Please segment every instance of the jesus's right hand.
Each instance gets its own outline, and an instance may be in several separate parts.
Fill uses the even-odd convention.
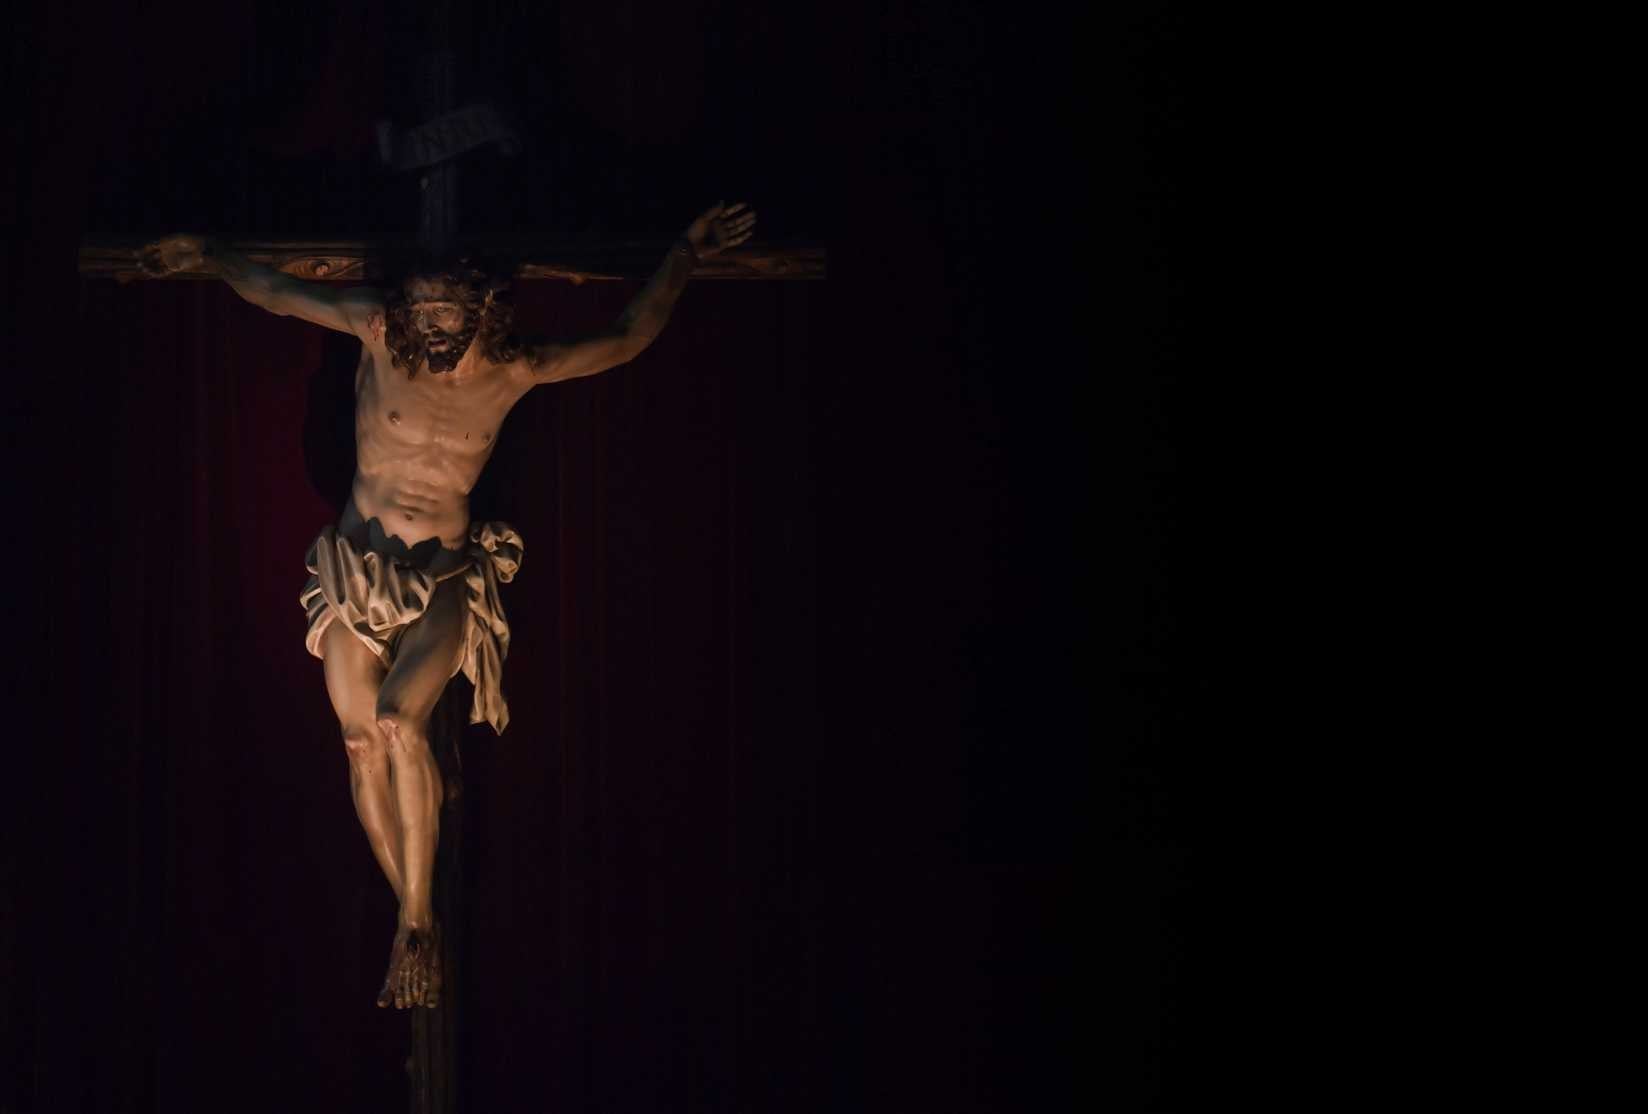
[[[183,271],[201,272],[206,270],[206,241],[204,237],[184,234],[167,237],[150,243],[139,249],[139,265],[147,273],[156,277]]]

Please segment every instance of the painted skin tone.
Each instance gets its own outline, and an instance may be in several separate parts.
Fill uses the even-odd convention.
[[[393,367],[385,343],[385,298],[382,290],[328,288],[264,267],[200,236],[177,235],[151,243],[139,255],[146,270],[157,275],[182,271],[216,273],[254,305],[359,337],[362,349],[356,375],[356,470],[351,499],[336,528],[359,546],[404,556],[436,576],[461,564],[470,526],[468,496],[492,452],[500,426],[512,406],[534,386],[598,373],[632,359],[658,336],[691,272],[691,257],[674,249],[607,332],[573,341],[529,343],[512,363],[493,363],[462,336],[472,326],[455,290],[414,276],[403,287],[423,350],[415,376]],[[433,917],[431,894],[443,785],[427,739],[430,715],[462,652],[466,605],[461,575],[440,582],[423,616],[407,628],[389,669],[340,622],[329,625],[322,644],[326,685],[343,733],[355,808],[375,858],[399,900],[399,914],[379,1007],[437,1006],[441,989],[439,927]],[[682,237],[701,260],[749,240],[756,218],[744,203],[713,206],[690,223]]]

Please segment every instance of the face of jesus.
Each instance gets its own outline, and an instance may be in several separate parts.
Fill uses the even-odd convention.
[[[461,303],[445,284],[423,279],[415,279],[407,284],[406,292],[410,322],[424,349],[430,371],[439,374],[452,371],[463,357],[475,335],[475,325],[469,320]]]

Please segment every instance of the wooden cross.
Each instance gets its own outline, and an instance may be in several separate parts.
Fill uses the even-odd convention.
[[[414,93],[423,123],[405,130],[380,122],[377,133],[379,158],[418,191],[416,245],[430,256],[447,256],[460,242],[458,156],[481,145],[499,144],[507,154],[520,142],[498,113],[485,104],[455,105],[455,61],[449,50],[449,0],[418,0],[426,43]],[[459,962],[465,936],[462,901],[463,784],[459,742],[469,701],[462,688],[449,685],[430,718],[430,742],[446,786],[433,889],[434,912],[442,927],[444,985],[438,1007],[411,1009],[411,1053],[406,1064],[412,1114],[452,1114],[458,1107],[457,1042],[463,989]],[[584,282],[644,279],[651,275],[668,246],[661,243],[627,242],[590,245],[538,245],[515,270],[516,277]],[[247,258],[307,281],[359,281],[386,277],[371,272],[377,255],[366,241],[241,241],[231,245]],[[825,276],[825,252],[815,246],[748,245],[721,253],[695,266],[693,278],[756,280],[812,280]],[[152,278],[138,264],[138,250],[146,240],[135,239],[83,243],[78,266],[82,276],[127,282]],[[217,279],[214,273],[177,273],[168,279]]]

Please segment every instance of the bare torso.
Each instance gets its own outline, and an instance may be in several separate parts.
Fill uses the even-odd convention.
[[[338,531],[373,549],[398,553],[403,545],[419,566],[433,558],[432,572],[457,564],[470,530],[468,496],[494,449],[502,420],[529,385],[506,366],[488,362],[473,349],[452,372],[437,375],[424,368],[410,378],[404,369],[393,367],[382,337],[381,315],[375,315],[357,367],[355,420],[357,463],[350,505],[345,508]]]

